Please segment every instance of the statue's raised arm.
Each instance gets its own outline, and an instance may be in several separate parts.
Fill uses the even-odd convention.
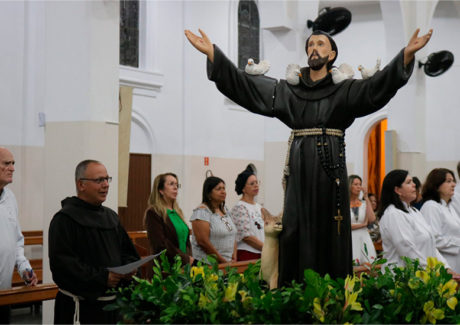
[[[422,48],[427,44],[431,37],[434,29],[430,29],[427,34],[426,34],[422,36],[418,37],[418,34],[420,30],[420,28],[418,28],[414,33],[408,43],[408,44],[404,50],[404,66],[405,66],[411,62],[414,58],[416,52]]]
[[[184,31],[185,35],[191,44],[198,50],[204,54],[207,55],[208,59],[212,62],[214,62],[214,50],[212,42],[210,40],[204,32],[200,28],[199,31],[201,35],[201,37],[193,33],[189,30]]]

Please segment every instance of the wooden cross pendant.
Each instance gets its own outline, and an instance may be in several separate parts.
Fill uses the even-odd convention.
[[[336,216],[334,216],[334,218],[337,222],[338,235],[340,235],[340,224],[343,219],[343,218],[340,213],[340,209],[338,209],[338,215]]]

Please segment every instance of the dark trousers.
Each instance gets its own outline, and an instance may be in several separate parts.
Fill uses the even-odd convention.
[[[261,257],[261,253],[256,253],[244,250],[237,250],[237,261],[244,261],[256,259],[260,259]]]
[[[113,302],[102,302],[96,301],[80,300],[80,317],[79,319],[81,324],[116,324],[118,320],[118,313],[114,311],[103,311],[104,306]],[[54,324],[73,324],[75,305],[73,298],[67,296],[60,292],[58,292],[55,302],[54,317]]]
[[[8,304],[7,306],[0,306],[0,324],[10,324],[11,317],[10,314],[11,308]]]

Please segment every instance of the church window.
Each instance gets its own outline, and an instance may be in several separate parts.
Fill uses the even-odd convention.
[[[139,0],[120,0],[120,65],[135,67],[139,67]]]
[[[260,28],[258,8],[256,2],[252,0],[240,0],[238,7],[238,67],[242,69],[246,66],[248,59],[252,57],[256,63],[259,62],[260,52]]]

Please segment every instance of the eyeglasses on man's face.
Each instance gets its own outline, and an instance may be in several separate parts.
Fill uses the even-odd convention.
[[[96,182],[94,183],[100,184],[104,183],[106,180],[108,184],[109,183],[112,181],[112,177],[108,176],[107,177],[93,178],[80,178],[80,180],[89,181]]]

